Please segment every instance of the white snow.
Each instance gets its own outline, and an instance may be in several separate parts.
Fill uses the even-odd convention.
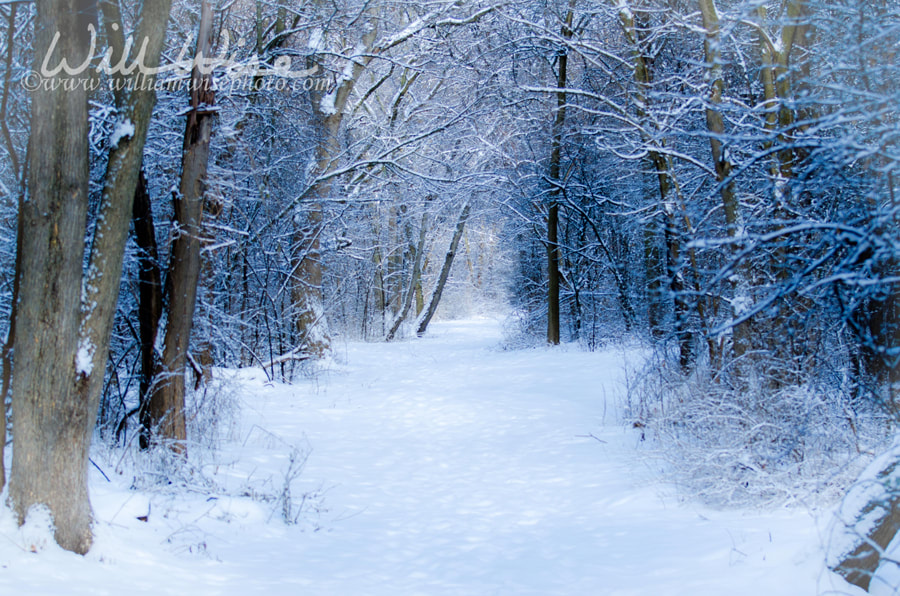
[[[96,546],[84,558],[61,550],[49,540],[34,554],[35,524],[18,530],[9,509],[0,505],[0,594],[117,594],[516,595],[724,595],[809,596],[829,591],[860,595],[824,567],[826,520],[800,508],[773,511],[709,510],[681,497],[661,480],[657,464],[643,453],[639,433],[621,424],[625,361],[638,359],[637,350],[613,349],[589,354],[570,346],[513,351],[499,350],[500,324],[492,320],[433,323],[426,338],[389,344],[357,343],[336,347],[333,368],[312,379],[301,375],[292,386],[268,382],[261,369],[234,372],[231,402],[224,391],[210,407],[218,408],[218,429],[208,424],[203,441],[220,440],[219,450],[189,445],[191,468],[179,474],[157,456],[96,448],[93,457],[112,482],[92,468],[91,493],[96,519]],[[295,525],[282,522],[286,502]],[[168,468],[173,485],[157,481]],[[309,456],[298,477],[294,475],[304,455]]]
[[[111,135],[110,140],[110,148],[112,149],[116,148],[123,139],[132,138],[135,133],[135,124],[129,119],[124,119],[118,123]]]
[[[620,14],[629,22],[633,22],[633,14],[625,1],[626,0],[617,0],[617,8]]]
[[[76,368],[76,372],[85,376],[89,376],[92,372],[93,368],[93,358],[96,348],[90,340],[84,337],[80,342],[75,361]]]
[[[323,115],[328,116],[336,114],[337,109],[335,104],[337,92],[336,88],[335,90],[323,96],[320,102],[320,110]]]
[[[310,34],[307,46],[312,52],[316,52],[320,51],[324,49],[324,33],[322,29],[317,27]]]

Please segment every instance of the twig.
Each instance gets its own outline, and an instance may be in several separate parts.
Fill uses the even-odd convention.
[[[109,478],[105,473],[96,463],[93,459],[89,458],[90,463],[96,468],[107,481],[108,482],[112,482]]]

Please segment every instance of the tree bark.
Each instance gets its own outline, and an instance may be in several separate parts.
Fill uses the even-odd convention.
[[[459,216],[454,234],[443,264],[437,283],[422,317],[421,318],[417,328],[417,336],[421,337],[425,334],[426,330],[438,307],[442,294],[450,273],[454,259],[470,213],[470,203],[466,202]]]
[[[318,137],[316,149],[316,172],[319,177],[311,186],[304,198],[303,211],[298,206],[295,216],[296,227],[292,267],[292,300],[295,312],[295,325],[299,340],[307,352],[316,357],[322,357],[330,351],[331,346],[323,299],[323,275],[320,238],[324,221],[323,202],[328,199],[332,188],[331,180],[324,177],[331,171],[340,152],[339,135],[348,99],[360,76],[373,57],[368,53],[372,51],[379,30],[373,21],[361,41],[364,55],[355,61],[330,93],[324,93],[314,86],[310,96]],[[318,56],[309,56],[309,67],[315,66]]]
[[[418,240],[415,246],[411,247],[414,251],[414,260],[410,282],[401,311],[400,311],[386,337],[386,341],[392,341],[402,324],[407,318],[412,306],[418,288],[420,288],[420,281],[422,268],[422,264],[427,233],[427,214],[423,214]]]
[[[125,248],[149,125],[156,99],[154,88],[155,76],[147,76],[139,69],[133,75],[134,81],[126,82],[120,73],[114,80],[120,116],[119,127],[133,133],[120,135],[115,146],[111,147],[84,287],[80,342],[90,360],[89,368],[93,374],[84,375],[79,381],[78,392],[94,411],[99,405],[110,338],[119,292]],[[143,5],[137,32],[138,48],[146,39],[145,63],[150,69],[158,66],[165,38],[171,0],[154,0]],[[116,3],[106,1],[102,6],[109,31],[123,30]],[[122,56],[123,47],[113,47],[113,57]],[[129,94],[118,87],[128,87],[127,82],[134,88]],[[114,46],[123,43],[112,36]]]
[[[666,156],[660,150],[665,142],[653,139],[647,130],[643,129],[640,134],[648,149],[648,162],[657,179],[659,191],[659,200],[665,220],[663,235],[666,247],[665,267],[669,285],[669,291],[674,302],[675,334],[679,347],[679,360],[682,368],[687,368],[693,361],[693,335],[688,331],[687,322],[689,307],[684,295],[684,284],[679,265],[681,250],[680,233],[675,203],[671,196],[674,179],[671,173]],[[653,78],[650,53],[646,37],[647,21],[646,13],[642,11],[631,11],[624,1],[620,4],[619,18],[627,40],[633,46],[634,74],[636,89],[635,103],[637,114],[644,126],[649,126],[649,93]],[[658,245],[656,222],[652,220],[645,224],[644,236],[645,250],[644,256],[648,280],[648,320],[651,334],[658,338],[664,335],[662,323],[663,316],[662,287],[661,281],[663,262]]]
[[[565,90],[567,83],[568,49],[564,47],[558,57],[557,84],[555,118],[554,122],[549,175],[552,186],[549,194],[550,198],[547,219],[547,241],[546,245],[548,269],[548,307],[547,340],[550,345],[560,344],[560,272],[559,268],[560,254],[558,237],[559,215],[558,199],[561,191],[561,159],[562,139],[565,122],[567,95]],[[571,0],[561,34],[567,40],[573,36],[572,26],[574,11],[574,0]]]
[[[722,101],[724,89],[724,80],[721,63],[719,25],[719,19],[714,0],[698,0],[706,33],[704,44],[706,65],[709,70],[709,94],[707,98],[706,118],[712,154],[724,212],[728,235],[733,241],[732,254],[740,254],[741,237],[744,233],[740,207],[731,178],[732,164],[726,153],[722,139],[725,133],[724,119],[718,108]],[[731,284],[732,326],[732,351],[735,358],[740,358],[752,349],[751,318],[748,314],[751,300],[749,272],[739,262]]]
[[[160,321],[163,310],[163,297],[162,276],[151,204],[142,171],[135,195],[133,209],[133,224],[136,242],[139,250],[138,257],[139,279],[138,313],[141,356],[141,369],[139,385],[140,405],[139,411],[141,430],[140,444],[143,449],[150,447],[150,433],[153,423],[149,410],[146,406],[157,364],[155,345]]]
[[[181,182],[179,192],[174,198],[174,218],[178,233],[173,243],[166,288],[166,309],[164,327],[158,331],[164,333],[162,357],[157,369],[150,398],[147,405],[149,423],[159,439],[167,442],[174,451],[181,453],[186,452],[185,387],[185,373],[188,361],[188,352],[201,268],[201,240],[204,199],[215,98],[210,73],[202,73],[195,65],[191,80],[191,109],[188,115],[183,145]],[[199,60],[211,55],[213,30],[212,25],[212,10],[207,0],[202,5],[196,53]]]
[[[845,578],[847,582],[868,591],[872,579],[887,548],[900,530],[900,496],[891,489],[891,482],[895,482],[900,462],[893,460],[875,475],[875,481],[890,489],[885,491],[876,491],[873,496],[861,504],[855,513],[857,521],[866,520],[859,526],[865,526],[865,535],[859,535],[856,546],[839,561],[832,569]],[[850,528],[855,532],[858,528]]]
[[[21,524],[33,505],[46,505],[54,519],[56,542],[65,549],[85,554],[92,544],[91,513],[87,487],[88,455],[96,410],[78,396],[74,379],[90,373],[79,353],[79,330],[81,319],[82,261],[88,202],[88,91],[78,78],[61,73],[49,80],[58,86],[42,86],[33,92],[29,166],[29,193],[20,213],[23,232],[17,277],[19,289],[14,346],[17,364],[12,379],[13,411],[16,427],[9,490],[10,501]],[[88,57],[90,42],[88,26],[96,23],[96,3],[83,0],[45,0],[37,2],[34,49],[34,70],[38,72],[56,34],[59,38],[53,58],[65,57],[71,66],[80,64]]]
[[[19,296],[19,277],[18,273],[22,268],[21,264],[23,235],[23,217],[19,216],[17,220],[15,275],[13,282],[13,290],[8,335],[0,353],[0,359],[2,359],[2,380],[0,380],[0,424],[2,428],[0,432],[0,481],[0,492],[5,487],[6,479],[6,471],[4,459],[4,454],[7,437],[7,414],[6,401],[10,394],[13,370],[13,352],[16,334],[17,305]],[[24,193],[19,196],[18,205],[19,213],[23,213]]]

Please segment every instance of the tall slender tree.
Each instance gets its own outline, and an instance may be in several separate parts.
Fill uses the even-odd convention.
[[[561,30],[561,36],[564,41],[557,58],[556,102],[551,147],[549,179],[552,186],[549,193],[550,199],[547,212],[547,241],[548,294],[547,303],[548,318],[547,327],[547,342],[554,345],[560,344],[560,266],[559,225],[559,196],[562,190],[561,167],[561,157],[566,116],[568,69],[568,48],[565,44],[573,35],[573,23],[575,0],[570,0]]]
[[[162,353],[146,408],[144,431],[156,430],[159,438],[169,441],[173,450],[185,452],[187,436],[185,414],[185,370],[188,364],[190,340],[201,270],[201,236],[207,173],[215,103],[211,72],[203,67],[205,59],[211,57],[213,36],[213,15],[209,0],[204,0],[201,5],[201,12],[194,65],[191,77],[190,104],[183,141],[181,178],[179,190],[174,197],[174,220],[177,231],[172,248],[165,292],[165,309],[158,333],[164,333]]]

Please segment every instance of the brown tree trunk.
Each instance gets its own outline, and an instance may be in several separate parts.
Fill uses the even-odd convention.
[[[146,406],[157,364],[155,344],[163,308],[163,297],[162,278],[152,210],[144,176],[142,171],[135,195],[133,210],[133,225],[138,248],[139,278],[139,301],[138,310],[141,357],[141,369],[139,386],[141,435],[140,440],[141,448],[146,449],[150,444],[150,433],[153,423],[149,410]]]
[[[763,146],[769,151],[777,141],[776,156],[770,168],[773,191],[773,219],[777,222],[789,220],[791,216],[785,207],[790,195],[793,172],[800,154],[792,147],[796,132],[794,111],[791,106],[792,94],[791,56],[796,46],[800,48],[809,23],[804,23],[806,10],[804,0],[791,0],[785,5],[787,22],[781,28],[780,43],[773,42],[765,29],[767,17],[766,6],[757,7],[761,64],[760,75],[766,108],[765,128],[770,137]],[[781,309],[775,316],[757,316],[756,331],[775,335],[775,341],[770,341],[776,359],[783,365],[768,375],[767,382],[773,390],[782,384],[796,382],[798,371],[788,369],[789,363],[798,362],[805,343],[814,341],[815,331],[809,327],[801,328],[799,318],[784,316],[788,309]],[[790,262],[793,250],[786,239],[779,240],[770,254],[768,265],[770,275],[785,285],[793,273],[786,264]],[[804,296],[794,296],[791,303],[795,309],[807,310],[812,306]],[[784,224],[776,223],[779,229]]]
[[[864,535],[860,535],[856,546],[832,569],[850,583],[868,591],[871,580],[877,569],[885,551],[900,530],[900,496],[891,491],[883,492],[876,491],[873,498],[862,504],[856,514],[857,520],[866,520],[859,525],[865,526]],[[875,480],[887,486],[895,479],[900,461],[891,461],[876,475]]]
[[[13,414],[16,426],[9,490],[10,501],[21,524],[34,505],[46,505],[54,519],[56,542],[65,549],[81,553],[87,552],[92,544],[91,513],[87,487],[89,446],[96,414],[77,394],[75,379],[91,372],[79,349],[83,248],[88,202],[88,90],[62,72],[51,80],[60,86],[43,86],[33,92],[29,166],[29,194],[20,211],[23,233],[17,275],[19,286],[15,342],[16,367],[12,378]],[[45,0],[37,2],[34,49],[34,69],[38,72],[56,33],[60,38],[53,58],[65,57],[71,66],[81,64],[89,54],[88,26],[96,20],[96,3],[83,0]]]
[[[210,73],[203,74],[196,66],[192,72],[191,97],[191,109],[188,115],[183,148],[181,184],[174,201],[174,218],[179,231],[173,243],[166,290],[167,304],[164,333],[163,351],[147,406],[150,425],[160,439],[168,442],[175,451],[183,453],[186,449],[185,390],[185,375],[200,272],[202,219],[213,114],[212,107],[215,101]],[[197,57],[210,56],[212,43],[212,11],[208,1],[203,1],[197,46]]]
[[[554,203],[549,208],[547,222],[548,285],[548,305],[547,342],[557,346],[560,342],[560,280],[559,263],[560,255],[558,240],[558,215],[559,211],[558,204]]]
[[[648,327],[652,337],[659,339],[665,335],[664,320],[664,312],[662,296],[664,263],[659,243],[659,226],[654,217],[644,224],[643,235],[643,258],[645,270],[644,280],[646,287]]]
[[[87,105],[88,90],[96,83],[89,70],[70,78],[62,73],[33,94],[28,198],[20,213],[23,233],[17,275],[20,292],[17,309],[15,348],[18,370],[12,373],[13,411],[17,426],[9,496],[21,522],[32,504],[45,504],[54,516],[57,542],[65,549],[86,553],[92,542],[87,484],[88,453],[96,417],[121,274],[124,246],[136,179],[153,101],[152,85],[139,85],[124,104],[121,129],[126,131],[111,150],[87,272],[82,272],[88,186]],[[72,67],[84,63],[90,47],[89,25],[96,26],[97,4],[91,0],[46,0],[39,2],[35,44],[35,70],[39,69],[56,33],[60,34],[54,64],[65,58]],[[160,1],[144,6],[139,37],[147,40],[143,63],[151,68],[157,65],[168,15],[168,2]]]
[[[84,375],[79,379],[78,390],[81,398],[89,403],[92,410],[97,409],[102,391],[105,365],[109,350],[109,343],[119,292],[125,247],[143,156],[143,151],[156,96],[154,90],[154,77],[146,77],[140,69],[131,75],[134,81],[125,81],[123,73],[116,76],[117,90],[115,94],[120,114],[119,128],[129,132],[117,135],[115,146],[111,147],[84,287],[80,340],[90,361],[89,367],[93,374]],[[164,42],[171,0],[144,2],[137,34],[138,48],[146,42],[145,63],[150,68],[157,67]],[[121,33],[122,27],[116,3],[106,1],[103,6],[108,31]],[[113,44],[113,61],[123,53],[121,34],[110,37]],[[127,82],[134,90],[127,93]]]
[[[559,54],[557,80],[556,105],[549,173],[550,181],[553,186],[550,191],[550,201],[547,218],[547,240],[546,247],[548,259],[548,303],[547,342],[557,346],[560,342],[560,272],[559,268],[560,254],[558,237],[559,215],[558,199],[561,188],[561,151],[567,99],[566,89],[567,81],[568,49],[564,48]],[[574,14],[574,0],[570,4],[566,19],[561,32],[564,39],[569,39],[573,36],[572,25]]]
[[[296,227],[291,289],[293,306],[295,313],[295,323],[298,340],[305,351],[319,358],[327,354],[331,350],[331,345],[325,313],[323,297],[323,274],[320,239],[324,220],[322,203],[316,199],[320,197],[326,198],[331,185],[319,182],[311,193],[314,202],[305,205],[306,211],[303,222]]]
[[[16,333],[17,306],[19,294],[19,277],[18,273],[21,269],[21,262],[23,235],[23,219],[20,215],[17,220],[16,255],[11,310],[10,314],[8,335],[0,353],[0,360],[2,360],[2,380],[0,380],[0,424],[2,428],[0,432],[0,477],[0,492],[6,484],[6,470],[4,460],[4,454],[7,437],[7,414],[6,401],[10,394],[12,379],[13,355]],[[18,204],[19,214],[23,212],[24,193],[19,198]]]
[[[316,88],[309,93],[319,138],[316,150],[316,171],[319,179],[313,183],[304,197],[304,210],[295,214],[296,227],[291,287],[292,299],[295,312],[295,323],[298,337],[305,350],[316,357],[322,357],[331,350],[331,344],[325,315],[322,284],[323,276],[320,239],[324,221],[323,202],[328,199],[332,188],[331,180],[327,177],[340,153],[339,135],[347,102],[358,79],[372,58],[368,55],[355,61],[349,72],[344,74],[334,90],[327,94]],[[379,30],[373,22],[362,37],[361,44],[367,51],[373,48]],[[308,60],[309,67],[317,66],[318,56],[312,55]]]

